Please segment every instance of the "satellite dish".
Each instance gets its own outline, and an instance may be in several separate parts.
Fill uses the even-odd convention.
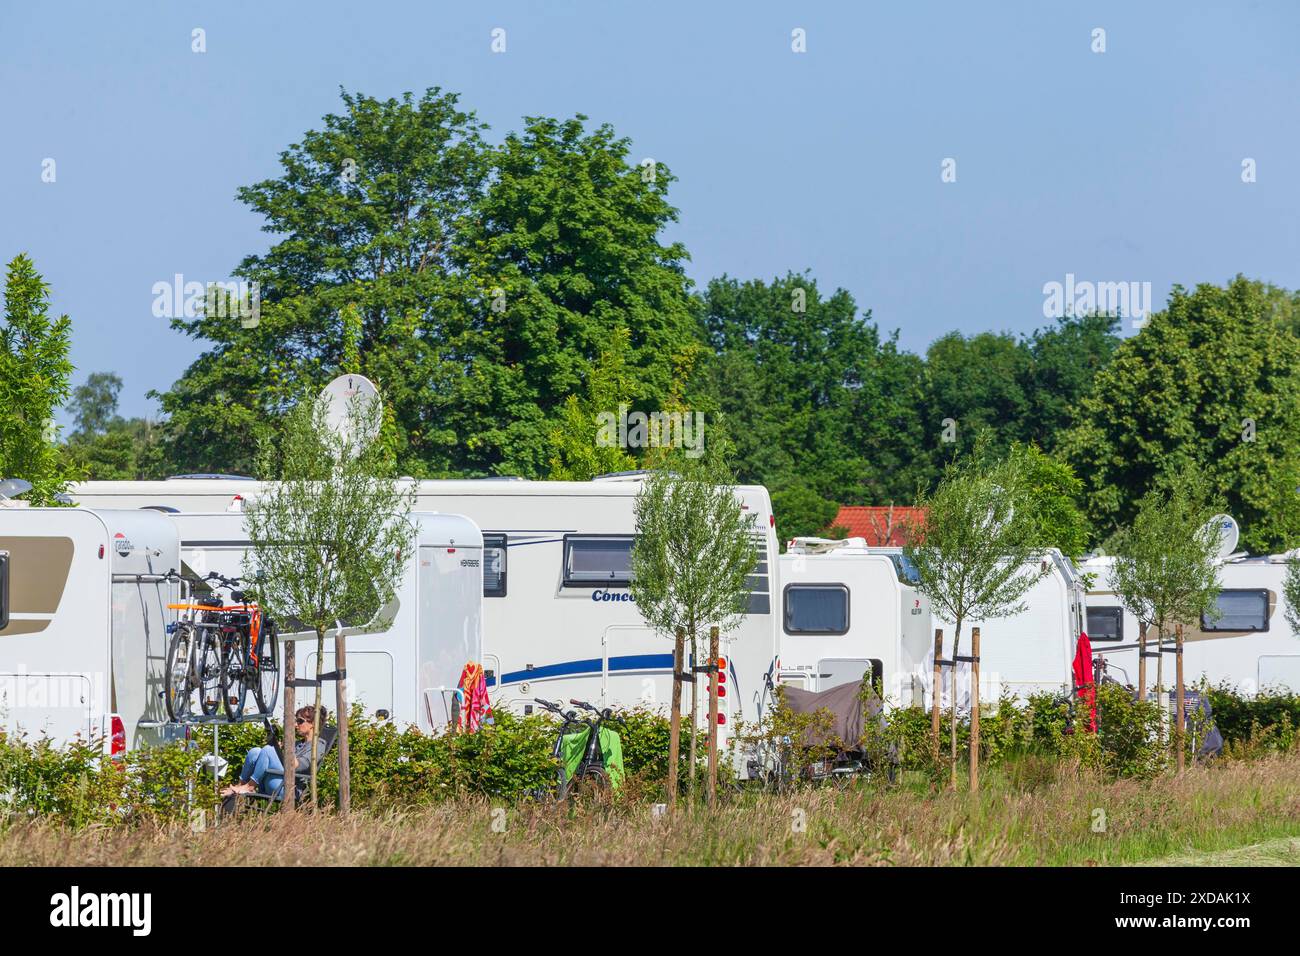
[[[1218,538],[1217,557],[1222,561],[1235,552],[1239,539],[1239,525],[1232,516],[1225,514],[1218,514],[1211,518],[1207,523],[1206,527],[1214,530]]]
[[[320,400],[326,404],[326,426],[348,444],[355,452],[376,439],[381,418],[382,404],[377,387],[366,377],[358,374],[345,374],[334,379],[321,391]]]

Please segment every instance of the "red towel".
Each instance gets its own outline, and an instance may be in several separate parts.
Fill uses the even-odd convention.
[[[1096,694],[1090,641],[1086,634],[1081,632],[1078,641],[1076,654],[1072,666],[1074,689],[1077,700],[1087,705],[1089,713],[1088,730],[1093,733],[1097,732]]]
[[[485,674],[482,666],[475,662],[468,662],[463,669],[458,686],[463,694],[458,725],[460,729],[467,729],[472,732],[478,730],[485,718],[491,714],[491,710]]]

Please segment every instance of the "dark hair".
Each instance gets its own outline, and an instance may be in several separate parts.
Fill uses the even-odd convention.
[[[297,720],[311,722],[314,720],[313,712],[314,708],[310,705],[302,707],[295,711],[295,717]],[[323,727],[328,719],[328,709],[321,705],[320,712],[320,722]]]

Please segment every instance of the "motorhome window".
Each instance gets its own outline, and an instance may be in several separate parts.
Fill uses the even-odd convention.
[[[1218,616],[1203,615],[1201,625],[1203,631],[1268,631],[1269,592],[1265,589],[1226,589],[1219,592],[1217,604]]]
[[[760,539],[756,542],[757,560],[753,570],[746,580],[746,586],[749,590],[746,603],[746,614],[771,614],[770,595],[770,577],[767,559],[766,542]]]
[[[0,552],[0,630],[7,628],[9,621],[9,590],[8,575],[9,557],[8,552]]]
[[[839,584],[806,584],[802,585],[788,585],[784,591],[784,628],[786,633],[794,635],[843,635],[849,630],[849,592],[846,586]]]
[[[919,582],[919,574],[914,564],[901,553],[896,553],[889,556],[895,568],[896,574],[900,582],[915,585]]]
[[[625,587],[629,585],[631,576],[630,555],[634,536],[588,535],[567,535],[564,540],[564,586],[576,587],[612,586]]]
[[[507,536],[503,534],[484,534],[484,597],[505,597],[507,592]]]
[[[1118,642],[1123,640],[1123,609],[1116,607],[1087,608],[1087,626],[1086,631],[1091,642],[1108,641]]]

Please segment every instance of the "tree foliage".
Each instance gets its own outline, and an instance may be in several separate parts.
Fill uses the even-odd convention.
[[[71,326],[68,316],[51,317],[49,313],[49,288],[29,257],[20,253],[8,263],[6,274],[4,320],[0,327],[0,478],[18,478],[30,482],[33,489],[24,497],[34,505],[49,505],[64,488],[69,476],[67,465],[54,442],[54,413],[69,397]]]

